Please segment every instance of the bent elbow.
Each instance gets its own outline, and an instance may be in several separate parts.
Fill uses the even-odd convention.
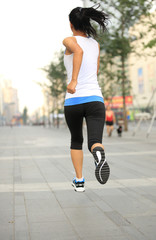
[[[78,48],[75,52],[76,53],[79,55],[83,56],[83,49],[82,48]]]
[[[84,50],[80,49],[80,54],[83,55],[83,51]]]
[[[82,49],[80,49],[78,53],[79,55],[79,56],[83,57],[83,53],[84,53]]]

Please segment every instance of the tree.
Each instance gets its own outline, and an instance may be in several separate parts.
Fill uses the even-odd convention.
[[[156,11],[152,13],[151,13],[148,18],[148,19],[145,20],[145,24],[147,25],[147,35],[149,32],[151,36],[150,37],[151,39],[146,43],[145,44],[143,43],[145,49],[148,48],[149,48],[153,50],[153,48],[156,48]],[[152,56],[156,56],[156,51],[154,52],[153,52]]]
[[[47,77],[49,81],[49,83],[48,87],[53,98],[53,107],[52,112],[57,114],[57,127],[59,127],[59,119],[58,115],[59,113],[63,108],[63,104],[65,95],[66,87],[66,78],[67,80],[66,72],[63,59],[64,58],[64,54],[62,51],[56,55],[57,59],[57,61],[49,63],[51,64],[46,67],[42,69],[46,72],[47,72]]]
[[[28,111],[26,106],[23,111],[23,124],[26,125],[27,125],[28,115]]]
[[[112,99],[113,96],[118,95],[122,95],[122,86],[121,77],[122,79],[121,72],[121,63],[119,55],[119,51],[121,46],[120,40],[116,41],[114,36],[108,32],[107,31],[104,35],[100,35],[99,39],[98,37],[98,42],[100,43],[101,49],[101,59],[99,75],[99,80],[102,90],[103,96],[104,94],[105,99]],[[130,84],[127,75],[126,76],[127,80],[125,84],[125,92],[127,96],[130,92]],[[126,67],[126,62],[125,65]]]
[[[125,98],[128,93],[130,84],[128,79],[126,66],[128,57],[130,53],[135,51],[131,43],[133,39],[129,32],[130,27],[134,25],[138,21],[140,21],[142,16],[149,16],[149,11],[152,7],[153,0],[144,1],[146,0],[90,0],[95,3],[100,3],[102,9],[108,13],[113,24],[109,27],[109,31],[104,35],[100,38],[101,45],[101,49],[107,57],[108,55],[110,60],[112,57],[112,66],[116,65],[116,74],[110,78],[116,77],[116,83],[120,86],[123,99],[123,108],[124,130],[126,131],[128,130],[127,119],[127,112],[126,107]],[[120,61],[118,63],[114,63],[115,59]],[[104,63],[108,67],[108,63]],[[107,58],[106,56],[106,62]]]

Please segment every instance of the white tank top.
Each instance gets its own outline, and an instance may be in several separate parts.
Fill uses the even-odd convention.
[[[83,57],[77,81],[76,91],[74,94],[66,93],[65,102],[65,106],[81,104],[83,103],[95,101],[99,101],[103,102],[103,99],[100,87],[99,86],[97,79],[97,68],[99,52],[99,49],[97,41],[90,37],[88,38],[79,36],[75,36],[77,42],[82,49],[83,51]],[[69,84],[70,82],[72,77],[73,63],[73,54],[69,55],[64,55],[64,64],[67,72],[68,82]]]

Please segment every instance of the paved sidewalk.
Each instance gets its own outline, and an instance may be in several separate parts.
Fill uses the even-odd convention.
[[[84,146],[84,175],[86,179],[86,189],[85,193],[76,193],[71,186],[71,181],[74,176],[74,173],[69,154],[69,131],[64,126],[60,129],[37,127],[0,127],[0,239],[3,240],[156,240],[156,128],[153,129],[148,139],[145,136],[145,132],[141,130],[132,138],[132,132],[124,133],[122,138],[118,138],[115,131],[110,139],[104,135],[104,142],[107,159],[111,168],[111,176],[109,182],[105,185],[100,185],[96,180],[94,174],[94,163],[93,158],[87,149],[86,140]],[[83,134],[86,136],[85,129]]]

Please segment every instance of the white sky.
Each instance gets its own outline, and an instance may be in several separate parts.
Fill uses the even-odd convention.
[[[14,87],[18,89],[18,94],[20,102],[20,110],[23,111],[24,106],[28,106],[29,113],[31,113],[43,104],[43,98],[41,88],[33,81],[44,82],[45,73],[39,69],[49,64],[53,59],[54,53],[62,48],[62,41],[66,36],[70,36],[71,34],[68,17],[70,11],[75,7],[82,6],[82,0],[0,0],[0,75],[5,79],[11,80]]]

